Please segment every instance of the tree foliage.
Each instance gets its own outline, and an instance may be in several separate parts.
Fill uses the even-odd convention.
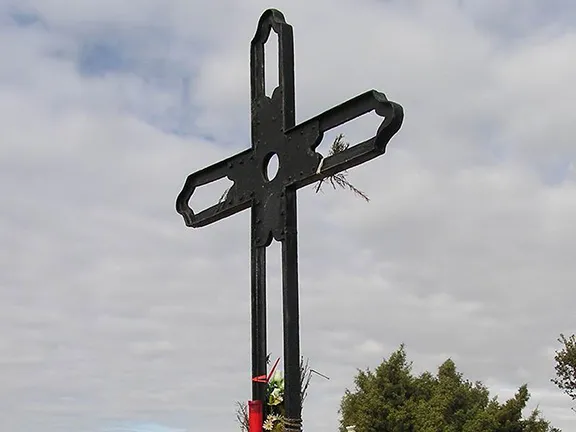
[[[557,351],[555,357],[556,364],[555,368],[557,377],[552,380],[558,387],[574,400],[576,400],[576,337],[574,334],[567,339],[562,333],[558,340],[563,346],[561,350]]]
[[[559,430],[551,427],[536,408],[527,419],[522,419],[522,412],[530,397],[526,384],[520,387],[514,397],[501,404],[494,398],[490,398],[488,389],[480,382],[473,383],[463,378],[452,360],[448,359],[439,367],[436,375],[426,372],[418,376],[412,375],[412,364],[407,361],[405,350],[403,345],[373,371],[369,370],[359,371],[355,379],[355,391],[347,390],[342,398],[340,412],[341,416],[340,431],[345,432],[347,426],[355,426],[355,432],[533,432],[559,432]]]

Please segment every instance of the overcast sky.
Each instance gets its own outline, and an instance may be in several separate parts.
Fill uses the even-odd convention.
[[[375,367],[404,341],[416,371],[433,370],[450,356],[468,379],[484,381],[495,395],[508,398],[525,381],[545,416],[567,432],[576,428],[570,400],[551,385],[558,334],[576,332],[576,229],[575,116],[576,86],[576,5],[571,0],[278,0],[274,3],[257,0],[0,0],[0,136],[0,430],[14,432],[183,432],[235,430],[235,401],[250,399],[249,290],[249,215],[247,211],[203,229],[186,229],[173,204],[187,174],[249,146],[249,45],[261,13],[270,6],[282,10],[295,32],[297,115],[298,122],[373,87],[405,107],[405,124],[383,156],[351,171],[349,180],[372,198],[369,204],[342,190],[315,194],[311,186],[299,192],[299,210],[302,353],[330,382],[314,376],[303,417],[308,431],[336,431],[340,398],[359,368]],[[273,357],[281,354],[279,245],[269,247],[270,349]],[[340,130],[352,144],[373,135],[379,120],[369,116]],[[205,205],[218,199],[219,186],[199,195]]]

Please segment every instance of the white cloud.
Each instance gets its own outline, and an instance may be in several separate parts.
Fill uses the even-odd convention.
[[[203,229],[186,231],[173,202],[187,174],[249,145],[248,47],[265,2],[128,2],[120,3],[40,1],[18,2],[18,9],[40,13],[44,24],[21,28],[2,18],[0,50],[8,60],[0,65],[0,112],[4,118],[0,151],[0,194],[4,197],[0,222],[0,378],[6,391],[0,397],[0,412],[5,430],[98,430],[117,420],[154,421],[186,430],[234,428],[234,401],[249,398],[249,219],[246,213]],[[330,381],[314,380],[305,411],[306,428],[334,431],[339,400],[357,368],[372,367],[404,341],[417,370],[434,369],[449,356],[468,378],[482,380],[503,397],[526,381],[547,418],[566,430],[575,425],[568,400],[553,388],[553,348],[558,334],[575,332],[573,304],[576,191],[573,172],[551,174],[559,160],[568,168],[574,161],[572,116],[575,29],[560,10],[549,10],[563,26],[542,17],[532,1],[510,9],[511,2],[384,2],[291,2],[278,4],[295,30],[298,119],[302,120],[367,89],[376,88],[406,107],[406,123],[383,157],[353,171],[349,179],[373,199],[368,205],[344,192],[300,192],[300,249],[303,352]],[[137,66],[94,77],[80,76],[76,57],[84,41],[120,37]],[[275,244],[269,252],[270,347],[274,355],[281,353],[279,249]],[[192,136],[173,136],[154,126],[170,124],[181,95],[175,83],[182,74],[192,76]],[[378,122],[373,118],[344,131],[352,141],[368,135]],[[155,29],[165,42],[142,36]],[[163,70],[170,74],[170,85],[160,85]],[[0,6],[3,13],[15,4],[6,2]]]

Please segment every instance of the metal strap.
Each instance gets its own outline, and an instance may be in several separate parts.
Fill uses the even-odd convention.
[[[283,422],[284,424],[284,428],[285,432],[301,432],[302,430],[302,419],[292,419],[284,418]]]

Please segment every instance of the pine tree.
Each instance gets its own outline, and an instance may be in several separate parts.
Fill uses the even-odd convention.
[[[494,398],[490,398],[489,391],[481,382],[472,382],[465,379],[457,370],[455,363],[450,358],[439,366],[436,375],[426,372],[414,377],[412,373],[412,363],[408,362],[404,346],[402,346],[373,371],[359,371],[355,378],[353,391],[346,390],[341,402],[340,432],[346,432],[346,427],[355,426],[355,432],[555,432],[559,432],[545,420],[536,408],[527,419],[522,419],[522,411],[526,406],[530,396],[526,384],[520,387],[514,397],[501,404]]]

